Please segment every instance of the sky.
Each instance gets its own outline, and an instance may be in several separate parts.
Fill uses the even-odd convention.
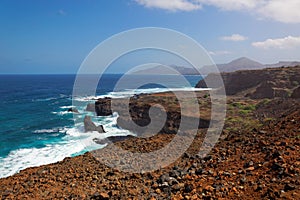
[[[13,74],[76,73],[86,56],[100,43],[110,37],[121,32],[136,28],[151,27],[157,27],[166,28],[181,32],[194,39],[205,48],[215,63],[227,63],[234,59],[241,57],[247,57],[265,64],[281,61],[300,61],[300,0],[294,0],[63,0],[46,0],[42,1],[34,0],[21,1],[17,0],[0,0],[0,74]],[[166,59],[165,64],[178,64]],[[121,63],[118,70],[122,71]]]

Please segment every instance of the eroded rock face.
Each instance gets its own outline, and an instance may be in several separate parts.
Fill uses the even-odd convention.
[[[295,66],[297,67],[273,68],[266,69],[260,70],[250,70],[238,71],[230,73],[223,73],[221,74],[226,92],[227,95],[238,95],[247,96],[254,99],[269,98],[289,98],[289,94],[292,93],[291,98],[299,98],[299,91],[294,89],[296,85],[300,80],[300,66]],[[217,89],[221,86],[216,85],[217,75],[215,74],[210,74],[203,80],[199,81],[196,87],[199,88],[206,88],[208,84],[211,87]]]
[[[231,73],[223,73],[221,74],[224,84],[227,96],[228,95],[233,95],[238,93],[249,88],[253,87],[257,85],[265,80],[269,79],[269,74],[267,73],[262,73],[261,70],[253,70],[251,71],[247,70],[245,71],[239,71]],[[197,85],[196,84],[196,88],[206,88],[207,86],[206,82],[209,82],[210,87],[217,88],[220,86],[214,84],[217,75],[215,74],[210,74],[203,80],[199,81]]]
[[[298,88],[294,89],[293,94],[292,92],[291,98],[300,98],[300,85]]]
[[[112,115],[111,104],[111,98],[105,97],[106,98],[98,99],[95,103],[95,109],[97,116],[107,116]]]
[[[102,125],[98,126],[95,125],[90,116],[85,116],[84,121],[84,126],[85,132],[99,131],[97,132],[101,133],[105,133],[104,129]]]
[[[267,98],[271,99],[275,97],[274,83],[267,81],[263,81],[265,82],[261,83],[259,87],[257,87],[257,89],[253,93],[249,95],[252,99],[260,99]]]

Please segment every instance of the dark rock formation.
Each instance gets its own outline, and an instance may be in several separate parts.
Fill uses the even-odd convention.
[[[295,67],[277,68],[271,68],[260,70],[250,70],[238,71],[230,73],[223,73],[221,74],[226,92],[227,95],[238,95],[247,96],[254,99],[269,98],[274,98],[278,97],[283,98],[288,98],[290,93],[292,93],[294,88],[298,83],[300,79],[300,65]],[[208,82],[210,87],[216,89],[220,88],[220,85],[215,84],[217,76],[216,74],[210,74],[203,80],[199,81],[196,87],[199,88],[206,88]],[[297,95],[297,88],[293,96],[294,99]]]
[[[250,71],[248,70],[246,71],[239,71],[231,73],[223,73],[221,74],[224,84],[227,96],[228,95],[233,95],[250,88],[256,86],[260,83],[264,81],[269,79],[269,73],[265,73],[261,72],[264,70],[254,70]],[[217,75],[215,74],[209,74],[206,78],[200,81],[196,86],[196,88],[205,88],[207,87],[206,82],[212,83],[209,86],[215,88],[221,87],[218,85],[214,85],[214,79],[215,81]]]
[[[107,97],[104,98],[100,99],[98,99],[95,103],[95,110],[97,114],[97,116],[107,116],[112,115],[111,106],[111,98]]]
[[[293,93],[291,94],[291,98],[300,98],[300,85],[298,88],[294,89]]]
[[[86,108],[86,111],[93,112],[95,112],[95,103],[89,103]]]
[[[267,81],[265,81],[261,83],[252,94],[249,94],[249,95],[252,99],[256,99],[269,98],[271,99],[275,97],[274,85],[275,87],[274,83]]]
[[[79,113],[79,111],[75,108],[70,108],[69,107],[68,112]]]
[[[102,125],[98,126],[95,125],[90,116],[85,116],[84,121],[84,126],[85,132],[96,131],[98,131],[100,133],[105,133],[104,129]]]

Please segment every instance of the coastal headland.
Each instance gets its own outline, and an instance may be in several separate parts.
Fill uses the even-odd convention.
[[[112,106],[110,98],[100,99],[96,101],[94,106],[89,104],[88,109],[96,112],[98,116],[111,115],[111,106],[118,111],[119,116],[117,126],[134,132],[137,136],[108,138],[112,143],[108,144],[105,148],[74,157],[65,159],[59,162],[43,166],[28,168],[12,176],[0,179],[0,199],[149,199],[296,199],[300,199],[300,94],[300,66],[283,68],[239,71],[230,73],[222,73],[225,89],[227,93],[227,113],[223,130],[217,143],[209,154],[202,158],[199,153],[211,119],[211,102],[209,91],[200,91],[194,92],[197,98],[191,98],[188,91],[183,91],[185,98],[179,102],[175,94],[171,92],[151,94],[141,94],[130,98],[128,108],[124,104],[124,99],[114,100]],[[111,151],[114,145],[127,151],[145,153],[159,150],[171,142],[180,128],[181,117],[189,118],[193,121],[198,120],[197,134],[187,151],[178,158],[171,164],[151,172],[139,173],[128,173],[107,166],[101,162],[94,156],[98,153],[105,155],[110,159],[117,159]],[[159,114],[163,109],[166,113],[164,126],[154,133],[152,129],[140,129],[135,127],[144,127],[162,116],[151,115],[151,109],[157,109]],[[182,117],[180,102],[187,103],[194,100],[199,106],[200,115],[196,114],[195,110],[187,110]],[[205,80],[198,83],[197,87],[206,88]],[[194,130],[186,130],[185,137],[189,135]],[[128,163],[119,163],[120,166],[126,167]],[[206,79],[213,79],[213,75],[207,75]],[[95,142],[103,143],[108,142],[95,139]],[[161,161],[170,155],[162,155]],[[134,123],[140,126],[135,126],[129,123]]]

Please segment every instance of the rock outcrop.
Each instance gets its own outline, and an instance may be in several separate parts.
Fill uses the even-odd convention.
[[[275,97],[275,92],[274,88],[275,84],[272,82],[268,81],[264,81],[258,86],[254,92],[248,95],[249,96],[253,99],[260,99],[267,98],[271,99]]]
[[[219,141],[205,157],[200,157],[199,153],[206,131],[200,132],[195,138],[188,150],[180,156],[176,156],[177,150],[185,147],[180,140],[175,140],[172,134],[159,134],[150,138],[140,138],[132,137],[128,139],[114,138],[117,142],[102,149],[74,157],[70,157],[56,163],[37,167],[33,167],[23,170],[19,173],[9,177],[0,179],[0,199],[243,199],[247,200],[260,199],[300,199],[300,165],[299,161],[300,143],[299,133],[300,127],[300,104],[299,100],[289,99],[285,100],[279,99],[273,99],[268,104],[262,103],[259,112],[265,111],[273,116],[274,111],[278,112],[272,121],[264,122],[260,128],[245,130],[242,125],[235,131],[229,131],[224,130]],[[162,163],[166,157],[174,158],[174,162],[167,165],[162,165],[158,170],[142,173],[127,173],[126,169],[139,162],[129,162],[131,153],[117,154],[114,150],[116,146],[129,152],[150,155],[154,151],[165,148],[171,142],[176,142],[178,148],[174,149],[174,155],[171,151],[162,152],[155,162],[150,156],[143,161],[150,166],[156,163]],[[100,158],[106,158],[115,162],[123,171],[101,162]],[[228,119],[233,118],[232,113],[228,111]],[[281,110],[283,104],[288,107]],[[119,158],[124,155],[125,161]],[[95,155],[102,155],[96,158]]]
[[[295,84],[299,84],[300,78],[300,65],[295,67],[277,68],[271,68],[260,70],[250,70],[238,71],[230,73],[223,73],[221,74],[226,92],[227,95],[236,95],[247,96],[254,99],[268,98],[272,99],[277,97],[284,98],[288,98],[293,91]],[[210,82],[210,87],[217,89],[221,86],[214,84],[217,74],[210,74],[203,80],[199,81],[196,87],[199,88],[206,88],[207,86],[206,82]],[[297,90],[295,90],[295,94],[292,96],[297,96]]]
[[[103,98],[101,98],[96,101],[95,104],[95,109],[97,116],[107,116],[112,115],[111,104],[111,98],[107,97]]]
[[[79,113],[79,111],[75,108],[70,108],[69,107],[68,112]]]
[[[105,133],[104,129],[102,125],[98,126],[95,125],[90,116],[85,116],[84,121],[84,126],[85,132],[99,131],[97,132],[101,133]]]
[[[291,98],[300,98],[300,85],[298,88],[294,89],[293,93],[291,94]]]

